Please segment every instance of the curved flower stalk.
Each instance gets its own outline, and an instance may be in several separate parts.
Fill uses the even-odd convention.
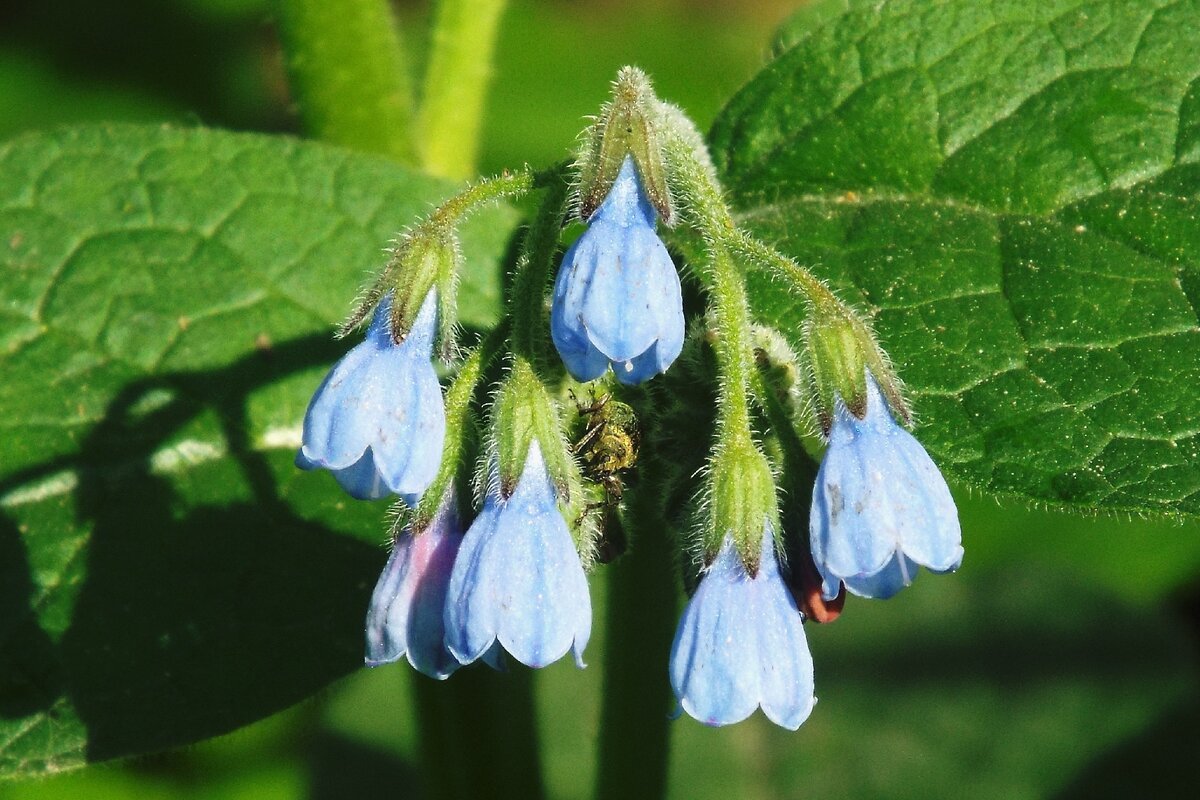
[[[867,371],[865,411],[862,420],[855,416],[837,396],[828,444],[814,487],[810,526],[810,541],[815,564],[823,579],[822,594],[827,599],[835,598],[841,581],[851,593],[868,598],[889,598],[911,583],[921,566],[937,573],[951,572],[960,566],[963,554],[957,511],[944,478],[921,444],[893,418],[891,409],[874,376]]]
[[[521,663],[534,668],[553,663],[572,649],[578,666],[583,667],[582,654],[591,633],[591,605],[586,577],[574,542],[558,506],[556,492],[536,438],[530,444],[522,472],[510,497],[502,499],[495,475],[481,511],[467,533],[451,574],[444,619],[447,648],[462,664],[483,657],[496,642]]]
[[[676,268],[655,229],[657,213],[644,191],[633,156],[627,154],[606,198],[589,220],[589,227],[565,254],[555,283],[551,311],[551,333],[555,345],[571,375],[582,382],[599,378],[611,365],[617,379],[625,384],[637,384],[666,371],[682,350],[685,329],[680,281]]]
[[[430,290],[408,335],[398,344],[390,333],[391,294],[385,295],[376,308],[366,338],[333,367],[312,398],[305,417],[302,444],[295,463],[302,469],[327,468],[350,495],[358,499],[376,499],[395,492],[411,507],[434,478],[440,462],[446,423],[440,386],[431,361],[437,314],[437,290]]]
[[[367,615],[365,664],[373,667],[406,658],[412,667],[426,675],[441,680],[452,674],[461,665],[445,647],[444,610],[451,571],[464,535],[455,505],[452,486],[434,517],[424,529],[416,532],[409,528],[397,533],[391,554],[374,590]]]
[[[683,613],[672,645],[670,667],[671,685],[682,709],[699,721],[714,726],[733,724],[750,716],[759,706],[772,722],[795,731],[808,717],[815,703],[812,660],[803,628],[802,617],[780,573],[771,526],[764,525],[757,574],[749,574],[731,535],[727,537]]]

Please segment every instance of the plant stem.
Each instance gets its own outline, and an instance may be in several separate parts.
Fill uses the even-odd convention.
[[[408,165],[414,163],[412,96],[408,70],[397,25],[387,0],[278,0],[277,14],[291,88],[307,133],[316,138],[362,151],[383,154]]]
[[[499,21],[508,0],[437,0],[434,16],[431,45],[419,118],[422,164],[432,174],[459,179],[468,177],[475,172],[479,137],[487,87],[492,73],[492,60]]]
[[[437,682],[418,676],[413,676],[413,688],[421,726],[420,755],[427,798],[434,800],[476,800],[482,797],[540,799],[544,797],[536,726],[533,713],[532,672],[517,664],[505,673],[496,673],[480,664],[460,670],[449,681]]]
[[[722,197],[721,190],[706,164],[697,159],[693,140],[677,127],[685,121],[675,118],[675,125],[667,127],[664,150],[672,174],[677,181],[686,216],[703,237],[705,254],[697,263],[697,272],[711,293],[718,331],[717,352],[722,378],[718,394],[718,424],[725,436],[750,438],[750,419],[747,395],[750,385],[751,358],[749,309],[742,277],[731,256],[731,244],[740,236]]]
[[[528,193],[535,186],[535,174],[527,168],[514,171],[506,171],[498,175],[478,180],[437,208],[430,217],[430,223],[453,226],[459,224],[470,214],[487,204],[505,199],[518,198]]]
[[[433,520],[447,491],[459,480],[468,456],[473,431],[471,409],[482,374],[503,349],[507,340],[508,326],[505,318],[485,338],[463,362],[445,394],[444,403],[446,424],[442,458],[433,481],[422,495],[415,509],[410,512],[402,511],[396,516],[395,529],[399,530],[409,523],[415,531],[421,530]]]
[[[722,246],[711,249],[711,261],[707,266],[708,280],[713,296],[716,325],[720,333],[716,341],[716,350],[722,378],[718,392],[718,423],[720,430],[735,438],[745,436],[749,442],[751,426],[748,396],[752,363],[749,333],[750,325],[749,309],[744,285],[729,253]]]
[[[790,259],[738,229],[723,198],[723,193],[709,163],[700,159],[696,150],[703,147],[702,140],[691,121],[671,107],[663,107],[661,120],[664,132],[664,150],[681,195],[686,199],[685,206],[692,224],[702,237],[707,251],[724,249],[727,255],[736,255],[761,263],[797,289],[813,309],[845,316],[848,310],[820,280]]]
[[[657,486],[645,485],[630,498],[630,510],[623,518],[631,533],[631,550],[608,568],[608,583],[603,701],[597,771],[596,800],[622,800],[633,797],[657,798],[665,796],[668,764],[671,704],[667,681],[670,645],[678,611],[678,596],[675,577],[675,545],[661,511],[662,499]]]
[[[512,340],[514,354],[526,358],[535,368],[541,365],[549,330],[545,309],[545,293],[554,264],[570,189],[562,170],[545,175],[540,183],[546,190],[537,214],[526,235],[522,256],[515,275],[509,300],[513,327]]]

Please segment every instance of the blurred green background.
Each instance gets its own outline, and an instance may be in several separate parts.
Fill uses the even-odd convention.
[[[779,730],[758,717],[728,729],[708,730],[686,718],[675,723],[671,783],[674,798],[860,797],[1191,797],[1200,781],[1200,711],[1197,659],[1200,631],[1200,524],[1069,516],[971,495],[958,490],[967,555],[963,570],[953,578],[925,578],[891,604],[851,601],[837,624],[809,629],[821,703],[798,734]],[[269,0],[15,0],[0,8],[0,138],[50,126],[95,120],[160,121],[297,134]],[[660,95],[682,105],[702,127],[765,59],[773,29],[796,5],[776,0],[613,0],[582,2],[520,0],[504,18],[483,141],[482,170],[559,160],[571,149],[583,118],[601,103],[617,66],[635,62],[652,74]],[[333,798],[368,792],[419,798],[421,785],[409,683],[417,678],[403,665],[352,675],[299,706],[224,738],[182,750],[22,784],[0,784],[0,798]],[[548,793],[555,798],[587,798],[592,788],[604,638],[604,585],[602,570],[592,580],[597,626],[586,672],[561,662],[534,676]],[[426,3],[398,4],[405,43],[418,53],[425,47]]]

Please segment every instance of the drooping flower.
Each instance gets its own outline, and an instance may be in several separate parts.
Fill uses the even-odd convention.
[[[495,487],[486,495],[482,511],[469,528],[452,571],[445,610],[446,645],[452,654],[464,664],[483,657],[496,641],[517,660],[531,667],[545,667],[573,649],[577,665],[583,667],[582,654],[591,633],[591,608],[587,580],[573,540],[557,503],[555,490],[536,439],[530,445],[522,473],[511,496],[505,501]]]
[[[749,575],[731,536],[727,537],[682,614],[672,647],[669,672],[673,690],[684,712],[712,727],[735,723],[749,717],[759,706],[772,722],[794,731],[807,719],[815,703],[812,660],[799,611],[781,575],[771,528],[765,525],[757,574]]]
[[[657,216],[642,187],[633,158],[627,155],[616,179],[605,200],[588,221],[589,227],[565,254],[555,282],[551,313],[552,338],[569,372],[580,382],[599,378],[611,364],[618,381],[636,385],[666,370],[681,352],[685,329],[679,275],[655,228]]]
[[[374,590],[367,614],[365,663],[369,666],[377,666],[406,658],[413,667],[424,674],[440,680],[451,674],[461,665],[445,647],[443,621],[446,595],[452,568],[464,535],[451,489],[431,521],[418,534],[407,528],[396,537],[391,554]]]
[[[822,593],[827,600],[837,596],[841,581],[849,592],[868,598],[889,598],[911,583],[921,566],[938,573],[957,570],[963,555],[957,510],[944,478],[921,444],[895,420],[875,378],[867,372],[867,407],[863,419],[857,419],[840,399],[836,400],[828,445],[814,485],[810,525],[810,541],[814,561],[823,580]]]
[[[445,431],[445,415],[440,387],[431,360],[436,320],[436,290],[430,290],[407,337],[397,345],[389,331],[390,293],[379,303],[364,341],[357,345],[333,367],[312,398],[305,417],[302,445],[295,462],[301,469],[329,469],[342,487],[356,499],[375,499],[395,492],[411,506],[433,480],[440,462]]]

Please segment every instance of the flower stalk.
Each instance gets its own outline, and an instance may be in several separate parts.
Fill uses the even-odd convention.
[[[470,176],[475,168],[486,93],[492,74],[493,53],[500,20],[507,5],[507,0],[437,0],[431,34],[431,49],[426,70],[417,127],[421,135],[420,153],[423,166],[431,174],[460,179]]]
[[[280,0],[277,5],[277,16],[293,96],[308,134],[318,139],[365,152],[378,153],[410,166],[415,160],[412,89],[408,81],[409,67],[395,16],[388,0],[345,0],[336,4],[320,0]]]

